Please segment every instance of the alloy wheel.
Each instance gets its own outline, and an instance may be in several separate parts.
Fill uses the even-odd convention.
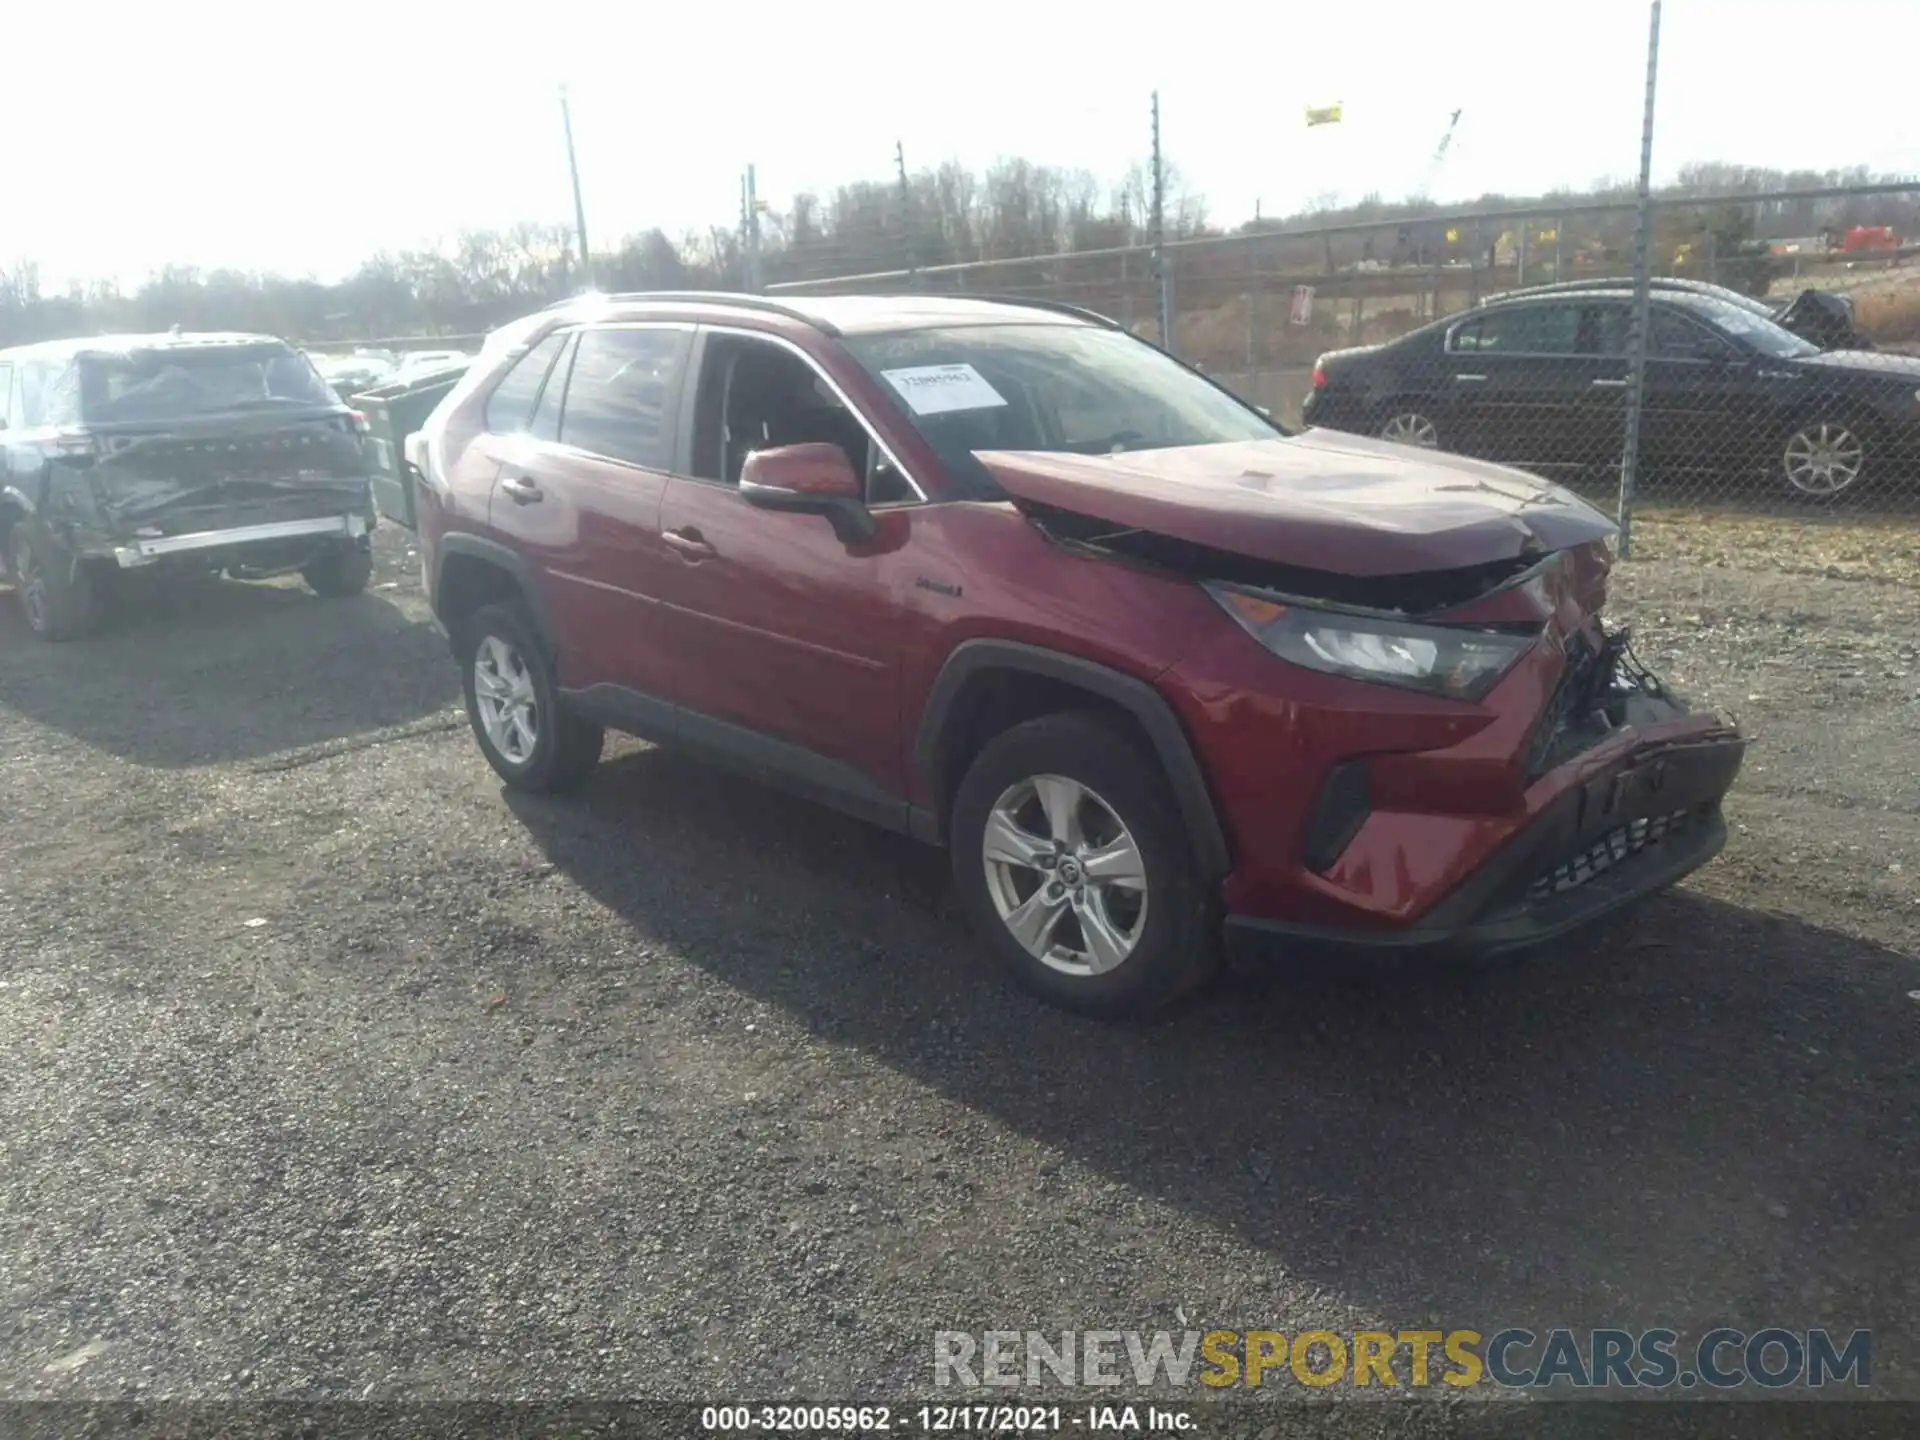
[[[1142,935],[1147,917],[1147,882],[1143,855],[1129,830],[1113,807],[1085,784],[1060,775],[1038,775],[1016,782],[1001,793],[988,814],[981,848],[989,896],[1002,922],[1029,954],[1057,972],[1080,977],[1105,974],[1127,961]]]
[[[512,644],[496,635],[482,637],[473,660],[474,697],[486,739],[503,758],[514,765],[524,765],[532,759],[538,740],[539,715],[533,679],[526,662]]]
[[[1823,422],[1803,427],[1792,435],[1785,446],[1782,461],[1785,478],[1794,489],[1809,496],[1830,497],[1838,494],[1858,481],[1864,462],[1864,445],[1855,433],[1843,423]]]
[[[1393,442],[1424,448],[1438,448],[1438,429],[1430,418],[1417,412],[1404,412],[1390,416],[1381,428],[1380,438]]]

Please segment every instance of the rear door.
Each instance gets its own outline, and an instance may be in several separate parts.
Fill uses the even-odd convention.
[[[658,697],[667,683],[658,601],[662,566],[670,558],[660,539],[660,505],[670,464],[677,403],[692,333],[689,325],[638,323],[586,327],[562,337],[564,345],[523,428],[500,447],[500,466],[489,508],[489,524],[535,565],[559,635],[558,671],[561,688],[578,691],[605,684]]]
[[[1600,427],[1597,411],[1610,405],[1617,410],[1618,396],[1606,394],[1624,384],[1623,368],[1582,347],[1584,305],[1575,297],[1566,300],[1493,308],[1464,318],[1448,334],[1446,355],[1454,436],[1441,436],[1444,447],[1515,465],[1542,467],[1583,463],[1591,459]]]

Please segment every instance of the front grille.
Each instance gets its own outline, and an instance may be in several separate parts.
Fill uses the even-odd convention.
[[[1529,886],[1528,901],[1538,901],[1575,889],[1629,859],[1686,830],[1694,818],[1692,810],[1680,809],[1660,815],[1633,820],[1606,833],[1598,841],[1537,877]]]

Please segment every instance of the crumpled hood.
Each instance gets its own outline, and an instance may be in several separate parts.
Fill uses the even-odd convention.
[[[1048,452],[981,451],[977,456],[1013,498],[1280,564],[1353,576],[1384,576],[1463,568],[1557,551],[1612,536],[1615,524],[1564,488],[1505,467],[1332,431],[1312,430],[1298,437],[1090,456]]]

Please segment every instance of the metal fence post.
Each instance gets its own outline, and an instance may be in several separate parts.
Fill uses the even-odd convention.
[[[749,164],[746,169],[744,183],[747,287],[750,292],[758,292],[761,286],[760,224],[755,165]]]
[[[1637,483],[1650,319],[1650,275],[1654,209],[1651,192],[1651,170],[1661,8],[1661,0],[1652,0],[1634,246],[1634,306],[1629,341],[1630,370],[1618,500],[1619,554],[1623,559],[1631,556],[1631,521]]]

